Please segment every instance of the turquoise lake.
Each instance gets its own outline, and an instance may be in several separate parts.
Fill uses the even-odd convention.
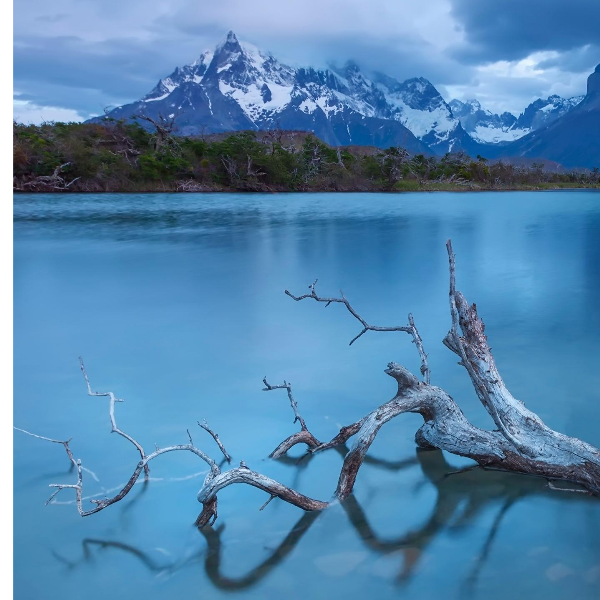
[[[491,429],[494,423],[478,401],[466,373],[441,342],[450,326],[446,240],[451,237],[457,257],[457,287],[479,308],[499,369],[510,390],[551,427],[600,447],[600,193],[592,191],[376,194],[192,194],[16,195],[14,203],[14,425],[40,435],[71,440],[72,451],[97,478],[84,471],[83,494],[86,500],[112,495],[128,479],[140,458],[133,446],[110,430],[107,398],[88,397],[77,359],[83,356],[93,389],[111,391],[126,401],[116,405],[117,425],[148,449],[186,442],[188,427],[197,446],[221,460],[217,446],[196,423],[206,417],[233,458],[312,497],[328,500],[334,492],[343,456],[334,449],[298,463],[304,449],[297,446],[286,460],[267,460],[269,453],[297,428],[284,390],[262,392],[264,375],[272,383],[291,382],[302,417],[322,441],[395,395],[396,383],[382,372],[393,359],[418,374],[419,357],[407,334],[368,332],[349,348],[348,343],[362,328],[341,306],[292,301],[283,290],[304,294],[315,277],[322,295],[345,294],[365,320],[375,325],[405,325],[412,311],[428,353],[433,383],[447,390],[475,425]],[[214,527],[200,532],[192,525],[202,507],[196,500],[207,466],[190,453],[170,453],[150,463],[152,481],[137,485],[123,501],[82,520],[74,506],[74,490],[63,490],[48,507],[49,483],[76,483],[63,447],[14,432],[14,586],[16,599],[111,599],[140,598],[364,599],[561,598],[600,598],[600,500],[583,495],[551,491],[544,479],[478,470],[445,476],[472,462],[438,451],[417,451],[413,435],[423,421],[419,415],[402,415],[381,429],[358,476],[354,496],[322,513],[305,513],[276,499],[259,512],[268,495],[248,486],[234,485],[219,493],[219,517]]]

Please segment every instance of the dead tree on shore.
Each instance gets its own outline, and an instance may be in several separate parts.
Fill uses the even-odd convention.
[[[459,364],[465,368],[479,399],[498,428],[490,431],[473,426],[449,394],[430,383],[431,372],[421,338],[410,314],[406,326],[387,327],[371,325],[357,313],[342,293],[340,297],[321,297],[316,292],[316,281],[310,285],[308,294],[296,296],[286,290],[286,294],[295,301],[312,300],[327,306],[333,303],[342,304],[363,328],[350,344],[369,331],[404,332],[411,336],[420,356],[422,380],[397,363],[391,361],[384,372],[396,380],[399,388],[395,396],[359,420],[343,427],[331,441],[321,442],[310,431],[299,411],[289,382],[273,386],[264,379],[265,391],[285,389],[300,430],[287,438],[270,454],[272,458],[281,457],[296,444],[305,444],[311,454],[338,447],[354,437],[354,443],[345,456],[332,501],[344,501],[352,493],[359,470],[371,445],[382,426],[398,415],[409,412],[421,414],[425,422],[414,435],[419,448],[439,449],[472,459],[483,468],[544,477],[553,490],[552,480],[566,481],[582,486],[568,491],[600,495],[600,450],[578,439],[556,432],[548,427],[506,388],[497,368],[475,305],[469,305],[455,283],[455,256],[449,240],[447,244],[450,277],[449,294],[451,328],[442,343],[460,358]],[[191,451],[210,467],[197,498],[204,508],[195,522],[200,527],[214,523],[217,517],[217,494],[231,484],[244,483],[261,489],[270,495],[263,507],[276,497],[307,511],[323,511],[331,502],[311,498],[260,473],[253,471],[242,461],[238,467],[222,472],[216,461],[195,446],[188,430],[189,444],[170,446],[147,454],[138,442],[117,428],[114,419],[115,396],[111,393],[93,393],[82,362],[82,369],[90,395],[109,397],[112,429],[127,438],[137,449],[141,458],[129,480],[114,497],[93,501],[95,508],[84,510],[82,503],[83,468],[80,460],[75,461],[78,481],[74,484],[51,484],[56,490],[51,498],[63,489],[75,489],[78,512],[83,516],[91,515],[119,501],[128,494],[150,461],[162,454],[174,451]],[[218,444],[224,456],[229,457],[223,445]],[[203,427],[217,440],[217,436],[207,426]],[[68,444],[57,441],[65,446],[72,462]]]
[[[64,170],[71,166],[71,162],[67,162],[57,166],[54,170],[52,175],[40,176],[36,176],[27,181],[21,182],[17,182],[15,177],[13,188],[16,190],[21,191],[68,191],[71,185],[82,177],[76,177],[68,182],[62,175]]]
[[[180,114],[179,111],[166,117],[159,113],[157,120],[144,113],[133,114],[132,118],[136,120],[140,119],[149,123],[156,129],[153,137],[154,145],[154,149],[156,153],[168,151],[171,153],[179,152],[179,143],[174,139],[174,134],[177,129],[176,120]]]

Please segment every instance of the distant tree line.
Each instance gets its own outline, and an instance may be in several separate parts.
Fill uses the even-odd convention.
[[[188,137],[177,136],[173,119],[153,119],[140,114],[135,122],[107,119],[100,123],[44,123],[40,125],[13,124],[14,189],[18,191],[219,191],[234,190],[257,191],[395,191],[457,189],[495,189],[573,187],[595,187],[600,185],[599,170],[556,173],[545,169],[541,162],[522,167],[505,162],[489,161],[481,156],[472,158],[462,152],[438,157],[410,154],[402,148],[392,147],[382,150],[371,147],[354,146],[339,148],[329,146],[309,133],[277,130]]]

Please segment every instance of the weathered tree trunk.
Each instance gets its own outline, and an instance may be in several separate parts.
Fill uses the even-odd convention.
[[[561,434],[549,428],[508,391],[498,371],[484,332],[484,324],[478,315],[475,305],[470,306],[455,285],[455,258],[450,241],[447,242],[450,277],[449,297],[452,326],[443,343],[460,358],[460,363],[467,371],[478,397],[499,429],[490,431],[473,426],[449,394],[430,383],[431,373],[422,341],[411,314],[407,326],[382,327],[368,324],[354,309],[342,293],[341,298],[319,297],[315,291],[316,281],[309,287],[310,294],[295,296],[286,290],[286,294],[297,301],[311,299],[325,304],[340,303],[361,323],[362,329],[350,344],[369,331],[404,332],[411,336],[421,359],[422,381],[398,363],[389,363],[385,373],[397,380],[398,390],[394,397],[358,421],[345,427],[329,442],[321,443],[309,430],[298,410],[290,382],[272,386],[264,378],[265,392],[285,388],[300,431],[286,438],[271,454],[272,459],[281,457],[293,446],[304,443],[311,454],[342,445],[354,436],[354,444],[345,456],[333,498],[342,502],[352,493],[359,470],[372,443],[381,427],[398,415],[409,412],[421,414],[425,422],[415,434],[416,443],[423,448],[435,448],[472,459],[481,467],[545,477],[549,480],[564,480],[581,485],[585,493],[600,495],[600,450],[580,440]],[[248,468],[242,460],[239,467],[222,472],[214,460],[195,447],[188,431],[190,443],[157,450],[148,456],[135,440],[117,428],[114,418],[114,404],[118,401],[112,393],[92,393],[82,362],[82,368],[90,396],[108,396],[112,429],[130,441],[138,450],[142,459],[124,488],[113,498],[97,501],[94,509],[85,512],[81,505],[82,469],[80,461],[75,462],[67,442],[41,438],[64,445],[71,462],[77,464],[78,480],[76,485],[53,484],[59,490],[72,487],[76,490],[78,510],[82,516],[93,514],[122,499],[130,490],[151,459],[176,449],[190,451],[208,464],[210,470],[197,497],[204,509],[195,522],[199,526],[214,523],[217,516],[217,493],[231,484],[242,483],[264,490],[270,497],[260,510],[274,498],[279,498],[306,511],[321,511],[330,503],[314,499]],[[206,425],[198,423],[212,435],[226,459],[231,459],[219,439]]]
[[[480,466],[570,481],[581,485],[592,493],[600,494],[600,450],[582,441],[556,432],[549,428],[508,391],[498,371],[484,332],[484,323],[478,316],[475,305],[469,306],[464,297],[455,287],[455,259],[450,240],[447,244],[450,273],[450,288],[449,295],[452,326],[443,343],[461,358],[480,400],[494,420],[499,430],[485,431],[472,425],[449,394],[443,390],[430,384],[430,372],[420,336],[410,314],[408,327],[371,327],[351,306],[345,298],[321,298],[315,292],[316,281],[309,288],[311,293],[297,297],[286,291],[296,301],[310,298],[328,305],[334,302],[343,303],[351,314],[362,324],[363,329],[349,344],[368,331],[403,331],[412,335],[422,360],[421,371],[426,381],[421,381],[398,363],[390,363],[385,372],[398,382],[398,391],[395,397],[352,425],[342,428],[339,434],[328,443],[322,444],[309,432],[303,419],[301,431],[287,438],[272,452],[271,457],[281,456],[297,443],[306,443],[310,452],[317,452],[339,445],[356,435],[353,446],[345,457],[334,496],[338,500],[344,500],[352,493],[358,472],[371,445],[381,427],[399,414],[409,412],[421,414],[426,422],[416,433],[415,440],[420,447],[440,449],[475,460]],[[305,510],[319,510],[322,503],[306,497],[298,498],[285,489],[281,497],[272,485],[267,491]],[[214,481],[199,492],[198,499],[203,503],[216,497],[216,492],[230,483],[242,482],[239,476],[230,481],[223,474],[217,487]],[[250,482],[246,476],[242,481],[260,487],[258,478]],[[291,398],[291,387],[286,383],[287,388]],[[295,414],[298,407],[293,403]]]

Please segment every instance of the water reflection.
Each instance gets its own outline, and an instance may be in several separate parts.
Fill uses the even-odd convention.
[[[85,479],[92,493],[128,479],[135,456],[108,434],[106,408],[85,398],[76,357],[83,353],[100,384],[128,400],[119,407],[119,420],[147,446],[173,444],[190,424],[205,416],[217,427],[231,453],[255,467],[291,431],[289,409],[280,398],[266,398],[259,388],[263,376],[292,381],[307,422],[318,438],[330,439],[340,424],[358,419],[395,393],[382,369],[392,359],[418,371],[418,359],[409,342],[384,335],[363,338],[349,350],[345,344],[357,333],[345,313],[291,303],[282,290],[299,291],[318,276],[324,293],[343,291],[369,320],[383,324],[403,323],[412,310],[424,340],[435,384],[450,391],[472,423],[487,429],[491,424],[463,371],[440,342],[448,327],[446,238],[452,237],[460,265],[460,287],[481,309],[498,364],[511,390],[555,429],[600,445],[600,370],[596,368],[600,330],[600,195],[591,192],[561,193],[379,195],[121,195],[19,196],[15,202],[14,425],[63,439],[74,436],[78,456],[98,474],[102,484]],[[14,468],[15,588],[18,598],[102,598],[131,586],[147,600],[174,596],[240,594],[271,598],[363,598],[365,586],[376,598],[397,598],[399,584],[409,599],[462,598],[468,588],[483,592],[485,599],[543,595],[548,600],[575,593],[581,598],[598,597],[600,578],[600,504],[545,489],[545,482],[477,471],[443,477],[459,459],[414,452],[414,424],[408,416],[382,429],[373,452],[386,460],[367,457],[354,498],[311,520],[275,500],[261,513],[253,512],[266,498],[237,487],[223,497],[221,528],[209,531],[210,541],[192,528],[199,480],[166,482],[199,469],[181,457],[155,465],[159,481],[135,489],[127,502],[82,521],[73,505],[44,507],[48,484],[62,479],[62,453],[15,436]],[[331,451],[319,459],[264,462],[265,474],[317,497],[327,498],[339,473],[340,456]],[[342,578],[328,567],[351,553],[364,561]],[[164,588],[124,544],[149,557],[153,575],[177,573]],[[49,548],[74,564],[68,576]],[[263,556],[259,539],[278,544]],[[491,561],[506,562],[506,570],[495,569]],[[87,538],[87,561],[79,544]],[[156,554],[156,544],[173,555]]]
[[[393,539],[384,538],[378,535],[371,526],[368,515],[354,495],[349,496],[341,505],[351,525],[367,548],[379,554],[400,557],[396,583],[403,586],[411,579],[426,548],[445,530],[460,532],[472,527],[479,516],[491,506],[497,510],[471,570],[463,583],[465,593],[473,588],[490,555],[490,551],[506,514],[518,501],[533,495],[551,496],[560,493],[549,488],[544,478],[481,469],[477,466],[457,469],[448,463],[442,451],[417,449],[414,458],[394,462],[369,456],[370,463],[396,472],[417,464],[422,471],[422,483],[432,484],[437,490],[437,498],[431,513],[422,525]],[[67,558],[55,549],[51,551],[56,560],[71,569],[93,561],[101,551],[110,550],[128,553],[137,559],[152,573],[166,575],[203,562],[204,569],[209,579],[216,588],[228,591],[250,588],[266,577],[287,558],[322,513],[305,512],[267,558],[247,572],[232,576],[222,573],[223,544],[221,538],[226,526],[223,522],[216,527],[207,527],[198,530],[206,542],[206,548],[177,560],[158,561],[142,548],[115,540],[86,538],[81,541],[82,557],[77,559]],[[299,482],[299,474],[305,470],[312,457],[305,460],[289,457],[283,457],[276,460],[297,470],[295,482]],[[573,494],[568,498],[572,503],[595,502],[594,498],[581,494]],[[137,496],[123,510],[129,510],[136,502]],[[148,484],[144,484],[139,496],[145,492]],[[340,454],[344,454],[347,449],[339,448]]]

